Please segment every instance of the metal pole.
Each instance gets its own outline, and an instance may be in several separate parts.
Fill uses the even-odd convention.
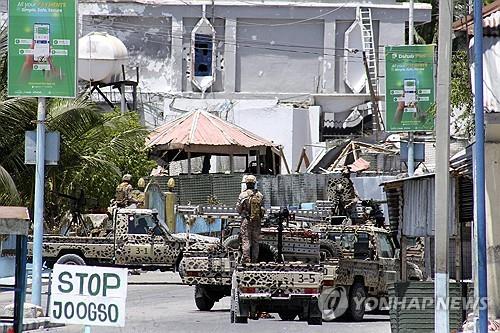
[[[127,112],[127,108],[125,94],[125,84],[122,83],[120,87],[121,87],[121,113],[122,115],[126,113]]]
[[[439,27],[437,87],[436,147],[435,205],[435,313],[435,333],[449,333],[449,308],[447,304],[449,293],[449,277],[448,264],[449,230],[450,180],[449,167],[450,103],[451,55],[453,0],[440,0],[439,5]]]
[[[410,177],[414,175],[415,166],[414,157],[414,135],[411,131],[408,134],[408,174]],[[409,9],[409,37],[408,44],[413,46],[414,38],[414,0],[410,0]]]
[[[475,114],[475,133],[474,170],[475,196],[476,200],[475,205],[475,212],[477,227],[477,242],[478,268],[477,277],[480,303],[479,314],[479,333],[488,333],[488,315],[487,292],[487,269],[486,236],[485,203],[484,146],[485,137],[484,128],[483,89],[483,36],[482,1],[474,0],[474,68],[475,104],[474,102]]]
[[[33,245],[33,259],[32,282],[32,292],[31,301],[33,304],[41,306],[41,293],[42,253],[43,231],[44,196],[45,174],[45,129],[46,107],[46,101],[45,97],[39,97],[38,101],[37,120],[36,157],[35,178],[34,218]]]

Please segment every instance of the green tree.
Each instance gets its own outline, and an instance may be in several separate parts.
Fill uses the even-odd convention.
[[[82,189],[87,197],[94,198],[94,204],[102,208],[107,206],[123,173],[131,173],[135,179],[147,175],[156,164],[148,160],[144,143],[148,132],[139,122],[137,114],[129,113],[122,115],[117,112],[105,113],[84,94],[75,99],[49,99],[47,103],[47,130],[60,132],[61,140],[60,160],[57,166],[46,166],[47,182],[46,195],[48,206],[59,211],[68,207],[69,203],[66,199],[58,198],[53,192],[76,194]],[[36,129],[37,100],[33,98],[19,97],[7,98],[7,52],[6,29],[0,32],[0,194],[0,204],[21,204],[32,207],[34,188],[34,166],[24,164],[24,139],[25,131]]]

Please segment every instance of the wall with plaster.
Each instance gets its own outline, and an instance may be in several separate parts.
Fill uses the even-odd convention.
[[[486,195],[485,204],[486,213],[487,257],[488,303],[490,316],[491,314],[496,318],[500,318],[500,225],[499,221],[500,213],[500,208],[498,204],[498,199],[500,196],[500,143],[485,143],[485,146],[485,177],[487,180],[485,185]]]

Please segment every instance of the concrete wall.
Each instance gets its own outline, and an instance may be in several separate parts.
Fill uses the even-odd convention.
[[[216,30],[217,48],[217,81],[212,90],[228,97],[234,93],[273,95],[278,94],[347,92],[342,79],[344,48],[344,32],[355,19],[357,3],[309,3],[303,6],[271,5],[264,2],[260,5],[233,4],[229,2],[223,2],[213,7],[207,5],[207,17],[211,19]],[[190,33],[201,15],[201,5],[174,5],[164,1],[147,5],[129,2],[108,3],[85,1],[80,3],[79,9],[82,32],[105,30],[118,36],[131,51],[131,65],[139,65],[141,70],[141,91],[161,93],[190,93],[193,89],[187,77],[190,58]],[[399,44],[404,40],[404,26],[407,15],[406,5],[392,1],[373,1],[362,5],[372,8],[376,46]],[[429,6],[418,4],[414,17],[417,22],[427,20],[430,13]],[[359,54],[352,60],[362,67]]]
[[[320,20],[308,21],[306,25],[297,20],[275,19],[244,19],[238,20],[237,37],[236,68],[236,92],[252,92],[265,93],[270,91],[280,93],[319,92],[320,78],[323,71],[322,67],[324,22]],[[287,45],[301,45],[299,47]]]
[[[485,148],[485,167],[486,190],[486,218],[487,252],[488,296],[489,314],[496,318],[500,317],[500,232],[500,208],[498,204],[498,199],[500,196],[500,143],[495,142],[493,143],[486,143]]]

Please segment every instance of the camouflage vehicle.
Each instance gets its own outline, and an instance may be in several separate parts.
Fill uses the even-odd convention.
[[[323,237],[339,244],[342,254],[336,258],[329,259],[324,264],[323,288],[320,302],[320,306],[323,313],[323,319],[329,321],[342,316],[346,317],[354,321],[361,321],[365,313],[365,299],[370,298],[380,304],[380,300],[384,300],[388,295],[388,284],[397,280],[400,275],[400,266],[399,251],[396,247],[389,231],[368,223],[361,225],[329,225],[317,226],[313,229],[319,232]],[[412,280],[423,280],[422,271],[415,264],[407,262],[407,279]]]
[[[293,321],[298,315],[301,320],[305,320],[310,325],[322,325],[322,315],[318,303],[322,287],[323,269],[322,265],[307,264],[300,262],[289,262],[287,263],[266,263],[244,264],[238,265],[233,273],[231,297],[231,323],[247,323],[249,317],[257,318],[260,312],[278,313],[279,317],[285,321]]]
[[[185,234],[171,234],[159,223],[156,210],[144,209],[121,208],[113,210],[111,216],[98,232],[93,232],[94,236],[72,236],[44,235],[42,256],[48,267],[52,267],[54,263],[64,264],[87,265],[85,264],[102,266],[109,265],[134,268],[141,268],[149,270],[174,270],[182,258],[182,251],[188,243],[202,242],[215,243],[220,241],[216,238],[192,235],[187,239]],[[28,256],[32,257],[32,244],[30,240]]]
[[[180,276],[184,284],[195,285],[195,302],[199,310],[206,311],[210,310],[217,301],[226,296],[231,296],[231,283],[232,275],[239,257],[239,247],[240,243],[238,238],[239,224],[232,222],[223,231],[223,241],[221,245],[209,244],[199,244],[190,247],[183,254],[179,269]],[[270,263],[283,259],[287,262],[299,261],[315,265],[319,264],[321,257],[334,257],[338,252],[338,247],[330,241],[325,239],[319,239],[318,234],[305,229],[289,227],[284,229],[282,233],[282,241],[281,254],[278,253],[278,228],[270,225],[269,220],[262,229],[258,261]],[[270,219],[276,219],[270,214]]]

